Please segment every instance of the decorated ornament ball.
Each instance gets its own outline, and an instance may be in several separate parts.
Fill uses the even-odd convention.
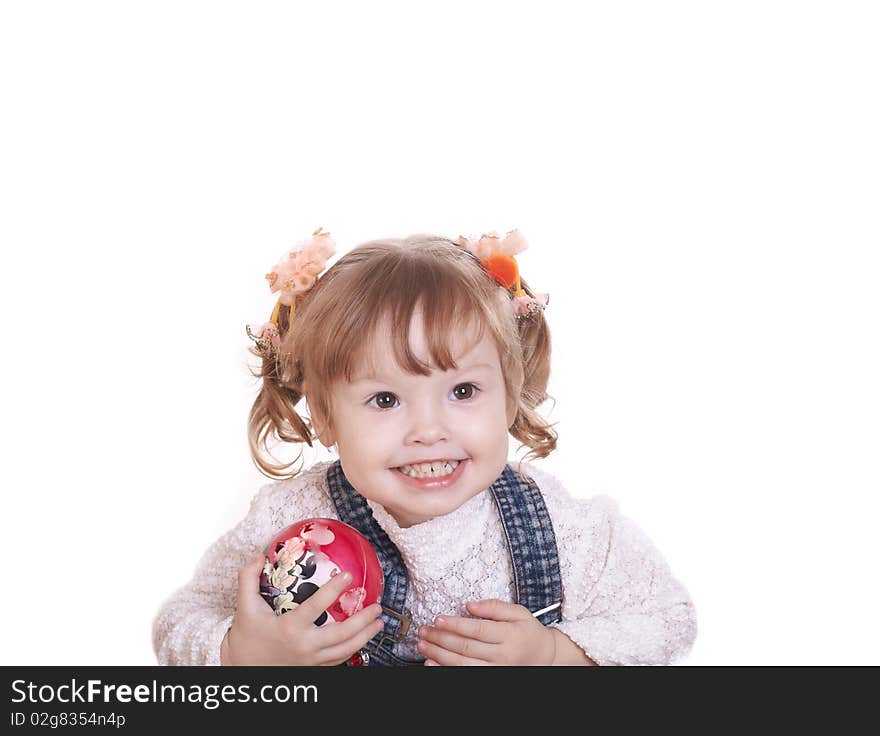
[[[287,527],[277,534],[265,549],[266,561],[260,577],[260,594],[278,615],[294,609],[334,576],[348,571],[352,576],[351,583],[332,605],[315,620],[315,625],[322,626],[345,620],[358,611],[381,600],[384,586],[384,579],[380,563],[374,549],[365,537],[352,527],[338,520],[327,518],[308,518]]]

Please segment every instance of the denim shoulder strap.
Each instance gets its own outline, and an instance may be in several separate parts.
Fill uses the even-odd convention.
[[[357,493],[344,474],[339,460],[328,466],[327,474],[328,487],[339,519],[357,530],[366,537],[377,553],[384,576],[384,590],[382,600],[384,629],[364,648],[370,653],[370,665],[393,665],[421,664],[425,660],[413,661],[400,658],[393,653],[392,646],[406,636],[411,620],[409,612],[404,610],[408,583],[408,575],[399,551],[375,519],[364,497]]]
[[[499,511],[511,558],[517,602],[532,612],[545,625],[560,621],[563,593],[557,546],[551,520],[542,495],[535,481],[530,477],[517,474],[508,463],[502,473],[490,488]]]

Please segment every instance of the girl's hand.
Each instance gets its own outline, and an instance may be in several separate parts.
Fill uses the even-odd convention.
[[[240,569],[238,580],[237,607],[235,617],[221,647],[221,665],[336,665],[345,662],[380,631],[384,624],[378,619],[382,607],[376,603],[360,611],[344,621],[321,627],[314,626],[314,622],[336,599],[350,583],[350,577],[347,573],[336,575],[296,608],[278,616],[259,594],[259,576],[266,561],[262,552]]]
[[[467,609],[475,618],[443,615],[436,618],[433,626],[420,626],[418,649],[428,658],[424,665],[553,665],[556,657],[556,638],[552,629],[544,626],[523,606],[494,599],[467,603]]]

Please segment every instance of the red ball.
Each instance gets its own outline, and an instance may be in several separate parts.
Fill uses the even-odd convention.
[[[260,577],[260,594],[278,615],[294,609],[334,576],[343,572],[351,572],[352,582],[329,608],[315,620],[315,625],[321,626],[346,619],[358,611],[381,600],[384,587],[384,578],[378,557],[368,540],[354,528],[336,519],[324,518],[309,518],[287,527],[275,536],[265,549],[266,563]]]

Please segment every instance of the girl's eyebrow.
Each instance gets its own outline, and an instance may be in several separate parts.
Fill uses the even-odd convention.
[[[375,375],[371,374],[369,375],[361,376],[352,381],[352,383],[359,383],[371,381],[375,381],[388,380],[387,377],[380,375]],[[490,369],[494,367],[490,364],[484,363],[480,363],[460,368],[454,372],[461,373],[483,368]]]

